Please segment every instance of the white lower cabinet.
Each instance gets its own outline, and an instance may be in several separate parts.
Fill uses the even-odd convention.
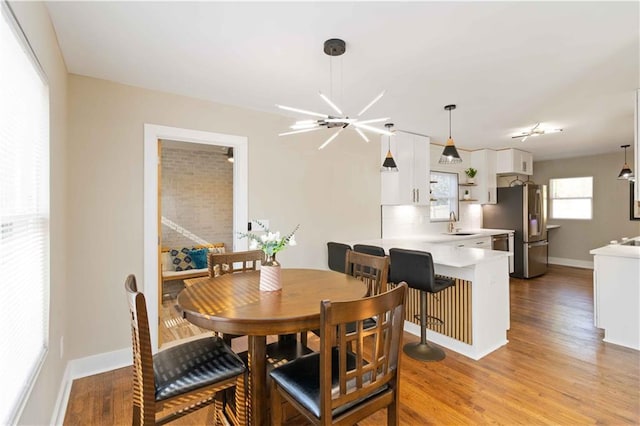
[[[457,247],[474,248],[491,249],[492,246],[491,241],[491,236],[485,237],[459,240],[444,242],[443,244],[449,245]]]
[[[604,336],[603,341],[631,348],[640,351],[640,285],[640,258],[611,255],[603,255],[595,254],[594,259],[594,325],[598,328],[604,329]]]

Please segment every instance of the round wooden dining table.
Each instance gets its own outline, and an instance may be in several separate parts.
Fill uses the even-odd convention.
[[[249,397],[251,400],[249,417],[252,425],[268,425],[267,407],[268,409],[266,354],[266,337],[270,335],[285,335],[320,328],[320,305],[323,300],[339,301],[359,299],[366,295],[367,287],[362,281],[346,274],[325,270],[303,269],[282,269],[282,289],[276,292],[259,291],[259,271],[238,273],[187,280],[187,287],[178,294],[177,303],[186,320],[202,328],[224,333],[248,336]]]

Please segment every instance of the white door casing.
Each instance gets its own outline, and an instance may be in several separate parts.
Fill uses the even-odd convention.
[[[247,241],[238,237],[238,231],[246,231],[246,226],[248,222],[248,138],[244,136],[231,135],[179,128],[144,123],[144,207],[143,211],[144,219],[143,249],[144,273],[143,280],[139,280],[147,302],[148,313],[152,347],[155,353],[158,349],[158,263],[158,181],[157,166],[159,161],[157,148],[158,140],[163,139],[209,145],[216,145],[233,147],[234,157],[233,180],[233,251],[247,250]]]

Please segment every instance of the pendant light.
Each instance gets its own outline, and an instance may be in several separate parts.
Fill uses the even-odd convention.
[[[385,126],[389,132],[388,141],[388,151],[384,161],[381,168],[381,171],[386,172],[398,172],[398,168],[390,150],[390,142],[392,133],[391,132],[391,128],[393,127],[393,123],[386,123]]]
[[[320,98],[335,112],[330,114],[320,113],[303,109],[280,105],[275,105],[280,109],[301,114],[312,117],[297,121],[290,126],[290,130],[279,134],[279,136],[291,135],[325,129],[335,130],[318,149],[323,149],[337,137],[344,129],[349,128],[353,129],[364,141],[368,143],[369,139],[364,132],[371,132],[389,136],[389,132],[370,125],[388,120],[389,118],[364,119],[363,115],[367,111],[382,98],[385,92],[383,91],[372,100],[355,116],[346,114],[327,96],[319,91]],[[325,54],[329,56],[330,76],[330,87],[331,95],[333,92],[333,75],[332,58],[342,55],[346,52],[346,44],[343,39],[335,39],[325,40],[323,50]]]
[[[229,147],[227,151],[227,160],[232,163],[234,162],[234,158],[233,147]]]
[[[461,163],[462,160],[456,148],[453,140],[451,136],[451,111],[456,108],[456,104],[452,104],[444,107],[445,110],[449,111],[449,137],[446,144],[439,161],[439,164],[452,164]]]
[[[627,163],[626,155],[626,151],[627,149],[630,145],[628,144],[626,145],[622,145],[621,148],[624,148],[625,154],[625,160],[624,165],[618,177],[619,180],[628,179],[634,176],[633,175],[632,172]]]

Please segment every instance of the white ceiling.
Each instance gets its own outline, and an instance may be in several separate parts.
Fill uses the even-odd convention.
[[[345,112],[353,116],[383,89],[386,94],[363,118],[391,117],[397,128],[430,135],[435,143],[445,143],[448,133],[448,114],[442,107],[453,102],[459,106],[453,113],[452,134],[458,147],[467,149],[517,147],[534,153],[535,160],[621,151],[619,145],[633,143],[634,90],[640,86],[640,4],[636,2],[354,2],[228,2],[48,2],[48,6],[69,72],[279,114],[276,103],[327,113],[332,112],[316,93],[320,90],[332,96]],[[324,40],[339,37],[347,42],[347,53],[333,60],[333,88],[330,84],[330,57],[322,52]],[[523,143],[510,137],[538,123],[565,129],[562,133],[531,137]]]

